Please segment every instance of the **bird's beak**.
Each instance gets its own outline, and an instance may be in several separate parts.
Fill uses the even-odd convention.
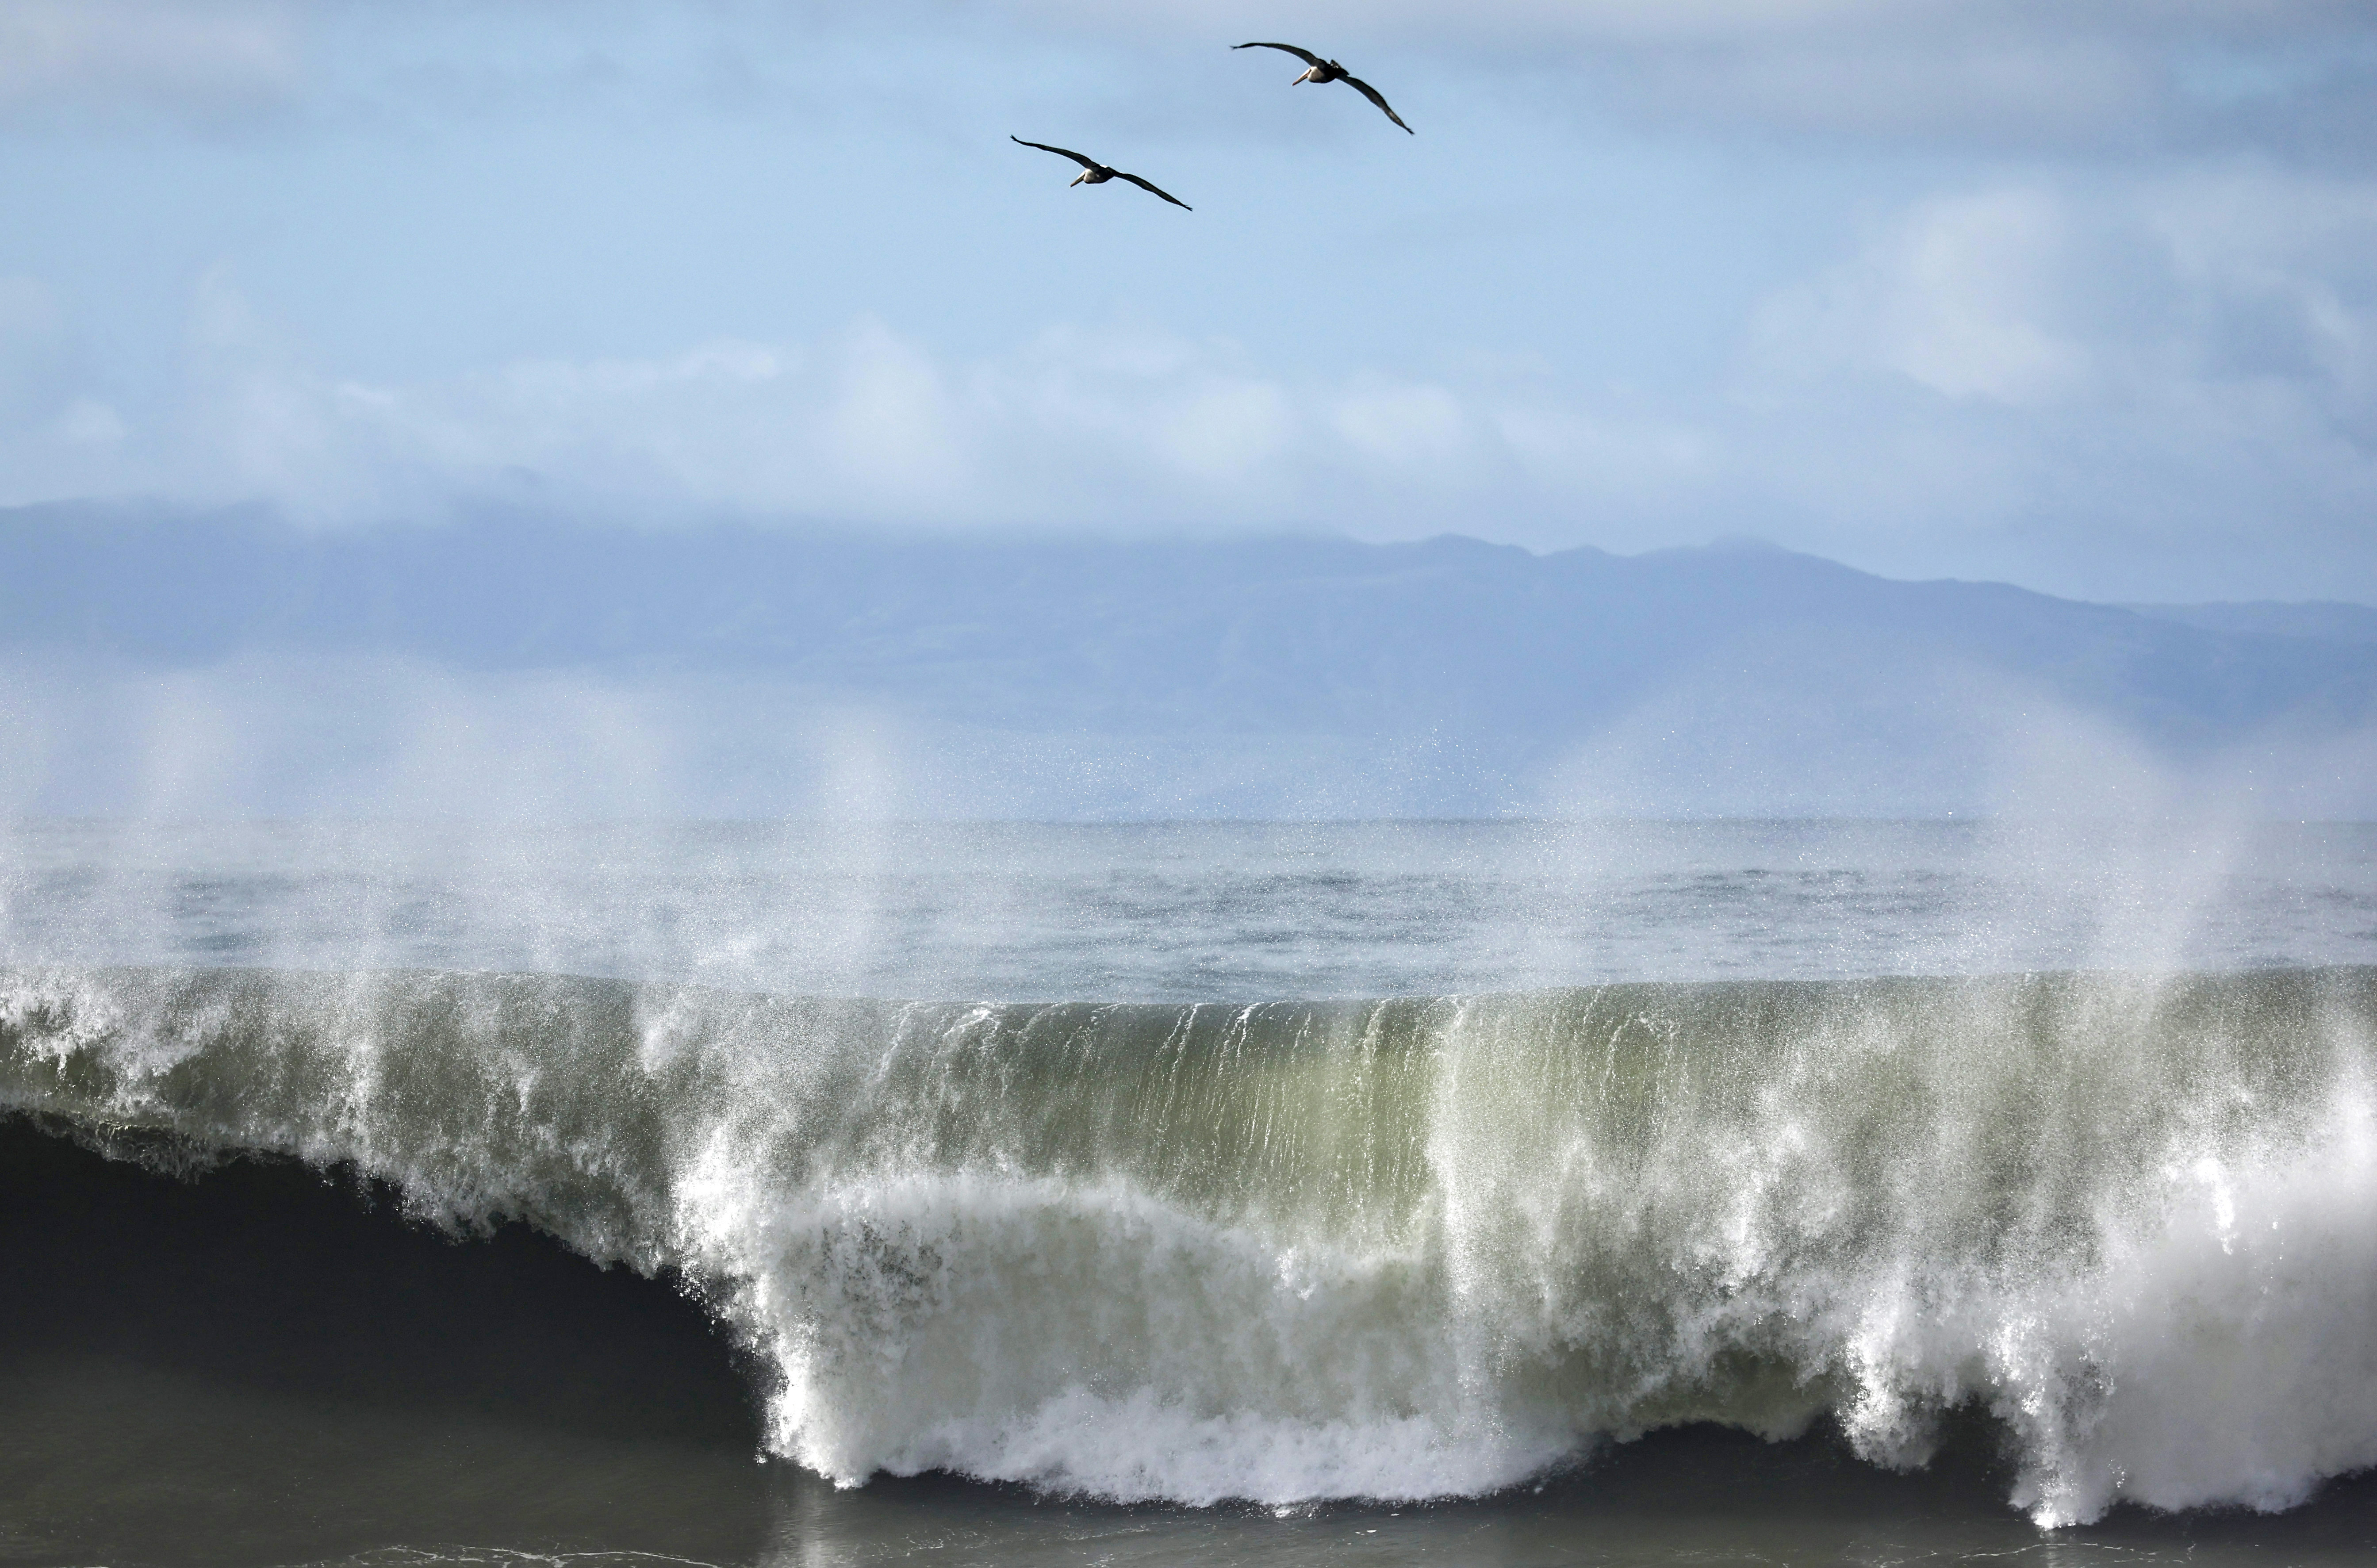
[[[1081,174],[1078,175],[1069,185],[1073,186],[1077,186],[1088,178],[1088,172],[1084,171]]]

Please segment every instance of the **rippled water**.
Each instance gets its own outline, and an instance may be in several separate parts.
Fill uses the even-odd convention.
[[[1488,991],[1630,979],[1803,978],[2088,967],[2199,968],[2377,961],[2377,826],[1714,822],[805,826],[655,823],[505,829],[405,825],[20,823],[0,836],[0,941],[14,960],[485,969],[692,981],[777,992],[932,998],[1207,1000]]]

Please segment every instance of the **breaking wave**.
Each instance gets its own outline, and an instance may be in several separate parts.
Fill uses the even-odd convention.
[[[2377,968],[1630,987],[1489,996],[1244,1006],[976,1005],[781,998],[556,976],[199,970],[0,970],[0,1104],[156,1164],[280,1153],[385,1179],[414,1215],[464,1233],[520,1218],[594,1260],[685,1278],[766,1369],[769,1447],[841,1482],[934,1468],[1124,1500],[1414,1499],[1494,1490],[1651,1428],[1706,1419],[1783,1438],[1826,1416],[1875,1464],[1923,1465],[1949,1411],[1977,1403],[2004,1427],[2015,1462],[2013,1500],[2045,1526],[2095,1519],[2112,1504],[2290,1506],[2328,1477],[2377,1464]]]

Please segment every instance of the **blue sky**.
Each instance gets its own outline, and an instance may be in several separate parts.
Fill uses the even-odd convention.
[[[721,514],[968,531],[1317,529],[1382,540],[1457,531],[1547,549],[1584,543],[1624,552],[1750,534],[1894,575],[1987,577],[2096,598],[2377,597],[2377,16],[2365,5],[2272,0],[1569,0],[1245,5],[885,0],[877,5],[0,2],[0,504],[90,496],[269,503],[327,527],[439,516],[491,499],[663,523]],[[1406,138],[1345,88],[1291,88],[1287,56],[1224,46],[1259,36],[1332,53],[1382,89],[1419,134]],[[1067,189],[1069,166],[1009,143],[1009,133],[1083,149],[1181,195],[1193,215],[1120,185]]]

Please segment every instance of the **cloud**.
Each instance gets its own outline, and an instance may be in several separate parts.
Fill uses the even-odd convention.
[[[234,118],[284,99],[296,85],[301,59],[297,6],[266,0],[0,0],[0,114],[149,112],[202,124]]]
[[[1475,462],[1479,434],[1460,401],[1442,387],[1385,384],[1356,386],[1336,400],[1331,421],[1336,434],[1370,461],[1427,476],[1456,474]]]
[[[54,292],[39,278],[0,275],[0,421],[16,424],[47,412],[65,370],[67,325],[65,312]]]
[[[119,485],[126,475],[117,467],[128,430],[114,407],[87,388],[88,374],[70,315],[53,289],[37,278],[0,276],[0,468],[8,473],[7,488],[25,498],[80,494]]]
[[[2065,591],[2107,591],[2112,584],[2072,577],[2081,555],[2108,557],[2164,587],[2127,589],[2132,597],[2179,596],[2183,575],[2211,582],[2265,551],[2295,555],[2301,594],[2327,561],[2332,592],[2368,595],[2377,585],[2377,547],[2361,521],[2377,512],[2377,185],[2242,166],[2128,186],[2024,182],[1924,199],[1900,213],[1849,259],[1774,294],[1761,311],[1738,392],[1759,414],[1763,475],[1807,513],[1896,520],[1910,545],[1990,541],[2033,527]]]
[[[2088,6],[2043,6],[2027,0],[1312,0],[1284,19],[1276,5],[1239,0],[1112,7],[1082,0],[1009,0],[1007,14],[1063,37],[1106,37],[1146,45],[1293,34],[1293,40],[1359,63],[1386,57],[1406,74],[1439,62],[1516,91],[1571,102],[1596,114],[1673,130],[1781,132],[1902,146],[1910,136],[1957,146],[2131,151],[2251,146],[2366,165],[2377,148],[2377,15],[2344,0],[2118,0]]]
[[[2010,174],[1918,197],[1871,221],[1838,256],[1771,291],[1751,315],[1729,371],[1661,395],[1564,378],[1544,365],[1483,355],[1427,368],[1263,358],[1240,342],[1134,325],[1056,324],[989,352],[954,353],[869,317],[803,341],[721,337],[654,356],[524,358],[414,380],[349,376],[293,348],[220,269],[197,290],[181,404],[166,416],[124,407],[77,365],[73,324],[39,280],[0,281],[0,503],[139,491],[205,501],[266,500],[326,521],[429,515],[493,497],[602,516],[757,515],[932,526],[1129,530],[1320,527],[1378,539],[1457,530],[1547,547],[1586,542],[1628,551],[1748,532],[1891,574],[1998,577],[2087,597],[2377,597],[2377,183],[2240,159],[2159,174]]]
[[[1910,137],[1953,149],[2192,154],[2245,148],[2335,167],[2377,162],[2377,15],[2350,0],[2110,0],[2075,7],[2016,0],[1315,0],[1288,10],[1257,0],[1157,0],[1128,7],[1093,0],[1017,0],[956,8],[940,0],[889,0],[856,18],[841,4],[555,7],[522,0],[475,6],[384,7],[299,0],[0,0],[0,112],[149,112],[207,125],[309,95],[376,115],[420,112],[436,122],[599,99],[614,112],[853,114],[935,122],[951,102],[1032,97],[1060,78],[1073,100],[1112,77],[1117,51],[1131,56],[1132,113],[1221,133],[1201,97],[1213,82],[1181,54],[1281,33],[1411,86],[1510,98],[1588,120],[1692,136],[1807,137],[1903,150]],[[343,62],[306,71],[309,42]]]
[[[1181,527],[1330,524],[1354,517],[1421,528],[1485,497],[1520,504],[1530,488],[1592,489],[1594,474],[1560,467],[1580,443],[1595,444],[1638,493],[1680,449],[1573,409],[1547,415],[1490,383],[1467,387],[1378,374],[1288,376],[1252,362],[1239,346],[1137,329],[1053,328],[1004,353],[965,359],[939,353],[871,318],[815,342],[774,345],[723,339],[660,359],[527,360],[441,381],[385,385],[324,374],[293,356],[217,276],[202,288],[191,404],[153,463],[177,492],[209,500],[269,499],[301,515],[353,520],[433,509],[459,496],[535,495],[567,505],[663,514],[718,509],[944,526]]]
[[[2071,253],[2076,243],[2065,204],[2042,189],[2013,187],[1932,199],[1902,217],[1851,261],[1769,298],[1757,323],[1759,344],[1778,369],[1883,370],[1952,399],[1980,398],[2009,404],[2037,404],[2079,392],[2090,362],[2064,293],[2074,271]]]

